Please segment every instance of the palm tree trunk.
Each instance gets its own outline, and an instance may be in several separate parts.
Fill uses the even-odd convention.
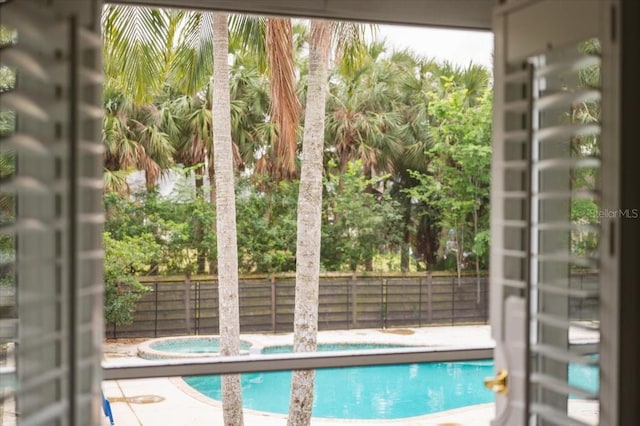
[[[294,324],[294,352],[316,351],[317,346],[317,335],[321,225],[323,155],[325,108],[327,84],[327,67],[331,37],[331,22],[315,20],[311,24],[311,38],[310,42],[308,86],[302,156],[302,163],[298,204],[295,301]],[[288,426],[302,426],[310,424],[312,411],[314,383],[314,371],[294,371],[292,381]]]
[[[236,217],[233,163],[231,133],[230,96],[228,70],[228,26],[226,14],[215,12],[213,20],[213,47],[214,63],[212,103],[213,139],[216,199],[216,210],[219,298],[220,332],[221,356],[239,355],[239,310]],[[228,426],[243,426],[241,383],[239,375],[224,375],[222,379],[222,394],[224,423]]]

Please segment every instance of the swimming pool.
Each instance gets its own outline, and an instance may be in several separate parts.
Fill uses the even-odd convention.
[[[493,359],[481,360],[385,366],[353,367],[317,370],[313,415],[315,417],[350,419],[396,419],[429,414],[471,405],[494,402],[494,393],[484,389],[483,379],[493,375]],[[288,413],[291,371],[246,374],[242,375],[243,402],[244,408],[281,414]],[[182,378],[188,385],[207,396],[217,400],[221,400],[220,376],[202,376]],[[569,373],[571,383],[588,390],[597,391],[598,367],[570,366]],[[345,349],[355,349],[348,344]],[[274,353],[274,349],[263,352]],[[332,350],[324,345],[324,350]]]
[[[218,356],[220,351],[220,338],[213,336],[184,336],[180,337],[171,337],[152,339],[143,343],[138,346],[138,356],[144,359],[154,360],[155,359],[188,358],[194,358],[206,356]],[[247,354],[252,346],[250,342],[240,341],[240,354]]]
[[[492,374],[492,364],[489,360],[475,362],[437,363],[391,366],[355,367],[317,370],[316,375],[316,388],[313,410],[313,417],[353,419],[394,419],[422,415],[455,408],[493,401],[493,394],[485,389],[482,383],[483,378]],[[288,413],[291,371],[248,374],[242,375],[243,401],[245,408],[282,414]],[[209,397],[220,400],[220,376],[215,376],[183,378],[187,384]]]

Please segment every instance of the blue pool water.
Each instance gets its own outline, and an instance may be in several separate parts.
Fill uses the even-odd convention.
[[[483,378],[494,375],[493,360],[477,360],[388,366],[354,367],[316,370],[316,388],[313,410],[313,417],[352,419],[395,419],[428,414],[471,405],[493,402],[494,394],[484,388]],[[291,371],[247,374],[242,375],[243,403],[245,408],[283,414],[288,413]],[[587,390],[597,391],[598,367],[570,366],[569,374],[570,382]],[[189,385],[204,394],[217,400],[221,399],[220,376],[184,377]],[[349,345],[346,349],[362,348]],[[323,350],[335,350],[325,346]],[[281,349],[273,350],[265,351],[272,353]]]

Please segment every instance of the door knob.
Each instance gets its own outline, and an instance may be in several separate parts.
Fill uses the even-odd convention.
[[[499,370],[497,376],[484,379],[484,384],[486,388],[501,395],[506,395],[508,391],[507,379],[508,375],[508,371],[503,369]]]

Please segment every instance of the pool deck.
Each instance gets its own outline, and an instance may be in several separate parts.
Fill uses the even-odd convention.
[[[223,425],[221,403],[206,397],[190,388],[179,378],[160,378],[156,379],[122,380],[103,382],[104,395],[110,399],[116,425],[137,426],[178,426]],[[492,348],[494,343],[490,335],[490,326],[430,327],[380,330],[375,329],[319,332],[318,343],[383,343],[427,346],[440,349]],[[313,418],[312,426],[326,426],[405,425],[409,426],[442,425],[489,425],[495,414],[494,403],[467,407],[429,415],[398,420],[341,420]],[[131,364],[142,360],[137,357],[137,344],[109,343],[105,344],[105,365]],[[250,410],[244,410],[244,422],[246,426],[286,426],[286,416]],[[292,334],[243,334],[240,338],[253,342],[258,346],[283,345],[292,344]],[[569,410],[571,414],[590,422],[597,422],[598,403],[571,400]],[[575,339],[588,339],[594,336],[582,335]],[[138,397],[142,401],[131,402],[133,397]]]

